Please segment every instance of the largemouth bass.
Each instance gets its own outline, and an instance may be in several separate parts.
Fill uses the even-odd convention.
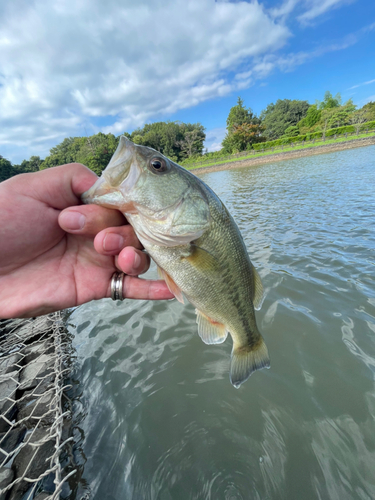
[[[154,149],[134,144],[122,135],[117,149],[98,181],[81,197],[85,203],[92,203],[120,210],[127,218],[144,247],[156,263],[171,292],[183,303],[183,294],[196,308],[198,332],[205,344],[218,344],[224,342],[229,332],[233,340],[230,373],[230,381],[237,388],[256,370],[270,366],[267,348],[257,328],[254,309],[260,308],[263,297],[263,289],[259,275],[252,264],[238,227],[222,202],[204,182]]]

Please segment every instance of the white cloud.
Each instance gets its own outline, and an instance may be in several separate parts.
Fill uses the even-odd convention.
[[[307,9],[304,13],[298,16],[298,20],[302,22],[310,22],[317,17],[335,8],[341,7],[343,5],[351,3],[357,0],[305,0],[305,2]]]
[[[300,0],[286,0],[278,7],[270,9],[270,12],[273,17],[276,18],[282,17],[283,18],[288,15],[294,10],[297,5],[301,3]]]
[[[226,128],[224,127],[219,127],[221,128],[217,128],[206,131],[206,140],[204,146],[210,152],[217,151],[221,149],[222,148],[221,144],[226,134]]]
[[[278,18],[285,20],[294,11],[299,11],[297,18],[303,24],[309,23],[319,16],[336,8],[355,2],[357,0],[285,0],[277,7],[271,8],[269,11],[271,16],[276,19]]]
[[[375,79],[372,79],[372,80],[364,82],[361,83],[353,86],[348,89],[349,90],[351,90],[362,86],[371,84],[375,82]]]
[[[285,23],[291,15],[306,24],[322,14],[354,0],[286,0],[277,7],[267,11],[259,2],[199,0],[86,0],[56,0],[52,3],[41,0],[13,0],[0,3],[0,152],[16,163],[32,154],[47,155],[49,149],[65,137],[101,131],[118,134],[134,128],[154,119],[164,119],[182,109],[247,88],[276,70],[286,72],[327,52],[343,49],[356,42],[361,34],[375,29],[375,23],[334,44],[326,44],[309,52],[279,53],[291,35]],[[219,149],[223,136],[206,142],[210,150]]]
[[[371,95],[373,96],[370,96],[365,99],[364,100],[363,104],[367,104],[369,102],[375,102],[375,95]]]
[[[343,50],[357,43],[359,37],[363,31],[363,29],[348,35],[342,40],[319,46],[315,49],[309,52],[302,51],[293,53],[292,52],[280,55],[274,54],[267,54],[264,56],[254,59],[254,63],[252,69],[252,74],[254,79],[260,78],[264,78],[276,70],[287,72],[293,71],[296,67],[305,63],[310,60],[320,57],[327,53]],[[371,81],[367,83],[373,83]]]
[[[216,3],[212,0],[137,0],[107,0],[60,0],[52,2],[41,0],[14,0],[2,3],[0,10],[1,31],[0,36],[0,144],[28,147],[38,142],[42,153],[68,135],[82,135],[82,128],[96,122],[95,118],[112,116],[115,123],[103,130],[118,133],[142,124],[153,117],[172,113],[215,97],[219,97],[250,85],[250,77],[235,79],[235,73],[245,64],[251,66],[252,59],[279,50],[291,34],[285,26],[274,21],[258,3]]]

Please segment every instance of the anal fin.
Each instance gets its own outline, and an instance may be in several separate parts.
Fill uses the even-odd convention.
[[[196,309],[198,329],[198,333],[204,343],[209,345],[222,343],[226,340],[227,334],[226,328],[223,324],[213,321],[197,309]]]
[[[255,345],[247,345],[233,348],[231,361],[230,374],[230,381],[235,388],[239,388],[241,384],[247,380],[254,371],[270,367],[270,361],[266,345],[261,336]]]
[[[176,299],[183,304],[184,304],[184,298],[182,292],[175,282],[174,281],[163,269],[158,266],[157,268],[158,270],[158,274],[160,278],[164,279],[171,293],[175,295]]]
[[[264,299],[264,291],[260,276],[255,268],[252,263],[253,275],[253,303],[255,310],[260,310],[261,307]]]

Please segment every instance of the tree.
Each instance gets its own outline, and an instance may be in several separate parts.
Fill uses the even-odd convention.
[[[232,152],[236,152],[245,151],[251,149],[252,144],[263,142],[267,139],[262,135],[265,129],[263,125],[259,124],[243,123],[243,124],[235,126],[233,132],[228,136],[224,139],[223,144],[224,148],[228,151]]]
[[[328,117],[323,112],[322,117],[323,123],[322,132],[323,130],[322,136],[322,138],[325,142],[326,137],[326,133],[328,126]]]
[[[179,144],[181,148],[181,153],[189,157],[190,157],[202,151],[202,140],[197,129],[186,132],[183,140],[179,141]]]
[[[50,155],[46,157],[40,166],[40,169],[43,169],[65,164],[75,162],[75,157],[80,148],[80,143],[82,139],[77,137],[75,138],[69,137],[71,138],[65,138],[61,143],[54,147],[50,151]]]
[[[317,105],[320,110],[330,109],[333,108],[341,106],[341,94],[337,93],[335,97],[333,97],[330,91],[326,91],[324,97],[323,101],[317,101]]]
[[[0,182],[1,182],[13,176],[14,174],[14,170],[10,161],[6,159],[2,156],[0,154]]]
[[[299,135],[299,127],[295,126],[291,126],[286,129],[284,134],[282,137],[284,138],[295,137]]]
[[[350,114],[346,109],[340,108],[336,108],[337,110],[336,112],[325,115],[328,119],[328,127],[331,128],[339,127],[344,126],[350,124]]]
[[[21,164],[16,166],[13,166],[19,171],[18,173],[34,172],[39,171],[41,165],[43,161],[39,156],[31,156],[29,160],[23,160]]]
[[[356,107],[351,98],[342,106],[324,109],[322,113],[328,118],[328,127],[331,128],[339,127],[347,125],[351,123],[351,114],[355,111]]]
[[[103,134],[102,132],[89,137],[84,137],[66,138],[59,144],[50,150],[50,155],[46,157],[42,164],[40,165],[40,169],[48,168],[68,163],[76,162],[86,165],[99,176],[109,162],[118,145],[118,139],[112,134]]]
[[[147,124],[141,129],[139,128],[133,131],[129,139],[136,143],[151,147],[175,161],[180,161],[190,154],[202,154],[205,137],[204,127],[199,123],[194,124],[177,122],[156,122],[151,124]],[[187,146],[191,141],[194,146]]]
[[[222,143],[224,151],[230,153],[242,151],[250,148],[253,143],[259,142],[266,139],[261,135],[265,129],[260,120],[253,112],[250,108],[246,108],[242,99],[238,96],[237,104],[230,109],[227,120],[227,133]]]
[[[326,129],[340,127],[351,124],[351,116],[355,110],[356,107],[350,98],[343,106],[337,106],[329,107],[319,110],[321,117],[319,121],[313,129],[313,130],[317,130],[317,129],[325,131]]]
[[[269,139],[272,140],[282,136],[288,127],[297,125],[300,120],[306,116],[310,105],[307,101],[283,99],[284,100],[279,99],[276,104],[272,103],[268,105],[266,109],[262,111],[260,118],[263,124],[266,128],[266,134]]]
[[[352,98],[349,98],[348,101],[345,102],[343,106],[349,113],[351,113],[355,111],[357,106],[354,104]]]
[[[375,102],[371,101],[370,101],[361,108],[361,110],[365,110],[367,115],[367,120],[370,121],[375,120]]]
[[[50,155],[42,162],[39,157],[31,157],[29,161],[25,161],[18,167],[23,171],[30,171],[38,168],[43,169],[74,162],[81,163],[87,166],[99,176],[108,164],[118,145],[119,139],[112,134],[104,134],[100,132],[89,137],[73,137],[67,138],[50,150]],[[192,154],[202,154],[205,137],[204,127],[199,123],[194,124],[177,122],[159,122],[151,124],[147,124],[141,129],[136,129],[131,134],[124,132],[125,136],[136,143],[151,147],[176,161],[180,160]]]
[[[352,114],[350,118],[351,118],[351,123],[355,128],[355,129],[357,136],[362,125],[362,124],[368,121],[368,110],[363,108],[353,113]]]
[[[135,143],[147,146],[152,148],[161,152],[162,147],[160,130],[155,127],[146,129],[146,125],[143,130],[138,129],[134,131],[131,135],[131,140]]]
[[[188,153],[189,156],[196,155],[202,155],[203,151],[203,147],[206,136],[205,132],[205,128],[199,123],[194,124],[179,124],[182,128],[182,132],[184,136],[184,140],[180,144],[180,158]]]
[[[252,124],[259,124],[260,122],[259,118],[256,117],[251,109],[244,107],[244,101],[239,96],[237,100],[237,105],[231,108],[227,120],[227,129],[228,133],[232,132],[234,127],[241,125],[245,123]]]
[[[104,134],[100,132],[99,133],[89,137],[79,139],[73,146],[75,151],[74,156],[74,161],[76,162],[85,164],[98,175],[106,168],[118,145],[119,139],[112,134]],[[75,147],[79,144],[79,148]]]
[[[306,115],[302,120],[301,119],[298,123],[299,130],[302,132],[305,131],[302,129],[306,128],[309,129],[313,127],[314,125],[320,121],[321,117],[321,110],[319,110],[316,104],[309,106]]]

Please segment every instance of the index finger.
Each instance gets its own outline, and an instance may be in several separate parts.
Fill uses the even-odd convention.
[[[84,236],[94,236],[104,229],[121,226],[128,225],[126,218],[119,211],[95,205],[76,205],[68,208],[62,211],[59,215],[58,221],[61,228],[67,232]]]

